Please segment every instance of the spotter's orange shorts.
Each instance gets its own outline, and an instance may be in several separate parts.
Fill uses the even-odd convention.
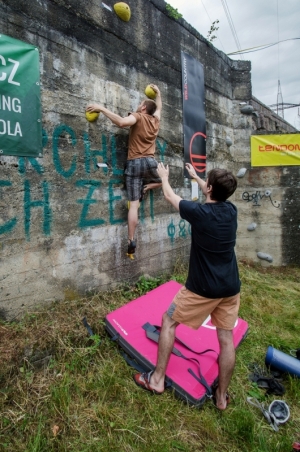
[[[210,314],[212,323],[215,327],[227,330],[232,330],[234,327],[238,316],[238,312],[240,304],[240,293],[230,297],[218,298],[206,298],[189,291],[184,285],[175,296],[167,312],[168,315],[175,321],[190,327],[193,329],[198,329]]]

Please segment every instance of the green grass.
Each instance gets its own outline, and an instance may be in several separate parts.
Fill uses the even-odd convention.
[[[293,442],[300,440],[300,380],[287,375],[282,382],[286,389],[285,396],[265,396],[265,392],[249,381],[249,365],[254,362],[263,367],[267,347],[270,345],[286,353],[300,347],[300,317],[299,313],[300,269],[288,267],[267,269],[241,261],[240,270],[242,283],[240,316],[249,322],[249,334],[238,349],[236,366],[230,389],[232,401],[225,412],[219,412],[208,400],[200,410],[179,400],[168,390],[159,398],[137,388],[132,379],[133,369],[128,366],[120,355],[117,344],[111,341],[105,332],[104,321],[106,314],[170,279],[184,283],[186,275],[184,267],[177,267],[172,275],[152,279],[141,278],[135,286],[128,285],[111,292],[95,294],[86,298],[76,298],[73,292],[69,300],[55,304],[49,309],[41,308],[29,313],[25,318],[13,323],[0,322],[0,451],[15,452],[21,451],[32,452],[95,452],[99,451],[126,452],[181,452],[217,452],[221,451],[236,452],[289,452]],[[267,406],[276,398],[284,399],[290,407],[291,417],[275,434],[258,409],[247,404],[246,398],[254,395]],[[81,321],[85,315],[96,335],[90,339]],[[38,358],[45,364],[38,367]],[[59,432],[53,432],[56,425]]]

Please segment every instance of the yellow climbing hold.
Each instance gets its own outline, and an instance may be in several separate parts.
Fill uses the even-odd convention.
[[[130,8],[127,4],[123,2],[119,2],[114,5],[114,10],[118,17],[124,21],[127,22],[129,21],[131,16],[131,12]]]
[[[127,208],[129,211],[130,207],[130,201],[127,201]],[[140,206],[140,202],[138,205],[138,209]]]
[[[90,122],[93,122],[97,120],[99,116],[99,113],[95,112],[88,112],[88,111],[84,114],[86,115],[86,119]]]
[[[156,97],[156,92],[152,89],[150,85],[148,85],[145,89],[145,94],[148,98],[153,99],[157,98]]]

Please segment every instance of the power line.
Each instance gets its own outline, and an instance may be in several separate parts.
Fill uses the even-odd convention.
[[[282,102],[282,107],[283,109],[287,109],[291,108],[300,107],[300,104],[283,103]],[[272,109],[277,109],[277,104],[273,104],[271,105],[267,106]]]
[[[297,38],[290,38],[273,43],[261,45],[249,48],[243,50],[239,50],[234,52],[229,53],[226,55],[233,55],[249,53],[255,52],[257,51],[266,49],[270,47],[278,44],[284,42],[292,40],[299,40],[300,38],[300,37],[295,37]]]
[[[232,18],[227,4],[226,0],[221,0],[223,7],[226,16],[232,33],[236,44],[239,51],[241,51],[241,46],[236,32]],[[243,60],[243,56],[242,54],[242,58]]]
[[[279,23],[279,15],[278,0],[277,1],[277,31],[278,37],[277,35],[278,39],[278,50],[277,54],[278,58],[278,80],[280,80],[280,72],[279,55],[279,48],[280,40]]]
[[[287,109],[291,108],[300,107],[300,103],[298,104],[286,103],[282,103],[282,107],[283,109]],[[277,109],[277,105],[279,104],[275,103],[277,104],[268,105],[268,107],[274,110]],[[300,109],[298,109],[299,110],[300,112]]]
[[[280,115],[283,119],[284,117],[283,98],[281,89],[280,76],[280,67],[279,60],[280,62],[279,52],[280,54],[279,49],[280,46],[279,41],[280,41],[279,34],[280,36],[279,29],[279,13],[278,0],[277,1],[277,23],[278,43],[278,47],[277,51],[278,61],[278,83],[277,102],[277,115]]]
[[[204,4],[204,2],[205,1],[201,0],[206,13],[212,25],[213,23],[213,22],[209,15],[207,10]],[[223,49],[223,50],[225,54],[225,49],[222,43],[220,38],[219,37],[218,35],[217,38],[219,41]],[[216,33],[217,35],[217,32]]]

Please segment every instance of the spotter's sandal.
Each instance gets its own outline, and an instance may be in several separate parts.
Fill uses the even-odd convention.
[[[228,393],[226,393],[226,403],[225,408],[219,408],[218,403],[216,396],[216,391],[218,386],[216,386],[212,388],[213,390],[213,394],[212,399],[215,406],[218,410],[222,411],[226,410],[226,409],[230,402],[230,397]]]
[[[149,371],[151,372],[139,373],[134,375],[133,378],[136,384],[142,388],[156,395],[160,395],[163,394],[164,391],[158,391],[152,388],[150,384],[150,380],[151,376],[153,373],[153,371]]]

